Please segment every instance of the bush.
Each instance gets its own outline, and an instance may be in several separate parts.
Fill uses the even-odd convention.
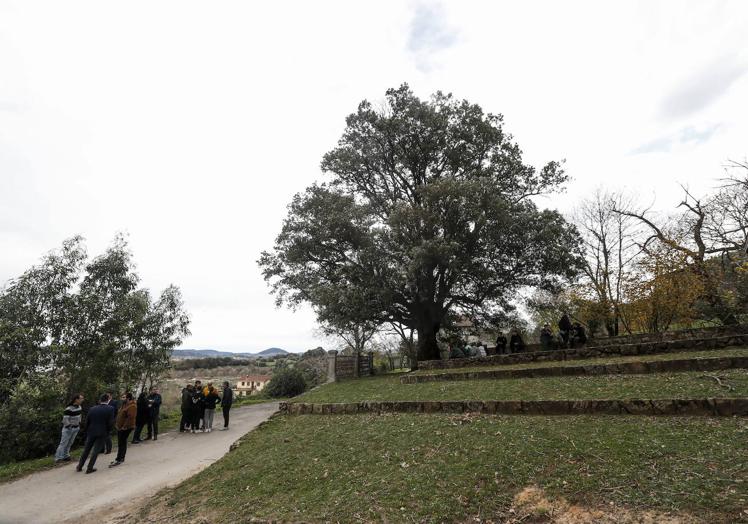
[[[302,374],[298,369],[288,368],[285,368],[275,371],[264,391],[271,397],[291,397],[303,393],[306,388],[306,383]]]
[[[42,375],[20,383],[7,402],[0,405],[0,440],[4,443],[0,448],[0,464],[39,457],[54,452],[59,441],[62,415],[65,404],[65,397],[57,378]]]

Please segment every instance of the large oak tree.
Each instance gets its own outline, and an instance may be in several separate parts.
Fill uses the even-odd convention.
[[[510,310],[521,287],[553,288],[577,271],[575,230],[555,211],[538,209],[531,197],[559,189],[567,178],[557,161],[537,169],[523,162],[521,149],[503,129],[502,115],[485,114],[480,107],[438,92],[428,100],[419,100],[407,85],[387,91],[384,106],[378,109],[366,100],[346,119],[346,128],[336,148],[324,155],[321,166],[330,181],[313,185],[294,197],[273,249],[262,253],[259,264],[280,304],[311,303],[323,322],[335,324],[363,320],[402,325],[417,331],[419,360],[440,358],[435,336],[451,313],[488,317]]]

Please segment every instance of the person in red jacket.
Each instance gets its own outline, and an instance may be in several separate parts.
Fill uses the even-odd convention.
[[[127,443],[130,433],[136,427],[137,411],[137,407],[131,392],[127,392],[122,395],[122,402],[116,416],[115,426],[117,431],[118,443],[118,447],[116,459],[108,467],[118,466],[124,462],[127,449]]]

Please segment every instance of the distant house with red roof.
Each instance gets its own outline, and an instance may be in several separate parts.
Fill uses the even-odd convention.
[[[248,396],[256,393],[262,390],[270,379],[270,376],[262,375],[250,375],[242,377],[237,381],[235,389],[237,396]]]

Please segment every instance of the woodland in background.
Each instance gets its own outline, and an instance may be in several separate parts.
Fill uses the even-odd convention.
[[[4,444],[0,450],[0,463],[43,455],[54,450],[58,442],[62,409],[74,393],[83,393],[86,398],[85,407],[94,404],[102,392],[135,391],[152,383],[168,368],[171,352],[189,332],[189,318],[184,309],[180,290],[174,286],[167,287],[157,298],[149,290],[138,287],[139,280],[126,240],[119,235],[104,254],[89,260],[82,239],[77,237],[65,241],[60,249],[49,253],[39,263],[8,283],[0,292],[0,437]]]
[[[528,303],[538,326],[547,322],[554,325],[563,310],[585,324],[593,334],[609,336],[641,332],[661,332],[670,329],[704,325],[735,324],[748,320],[748,163],[730,162],[725,175],[710,194],[699,196],[682,187],[683,200],[671,214],[658,214],[637,207],[633,197],[620,192],[598,191],[576,209],[573,219],[582,239],[581,250],[583,269],[577,281],[560,294],[536,292]]]

